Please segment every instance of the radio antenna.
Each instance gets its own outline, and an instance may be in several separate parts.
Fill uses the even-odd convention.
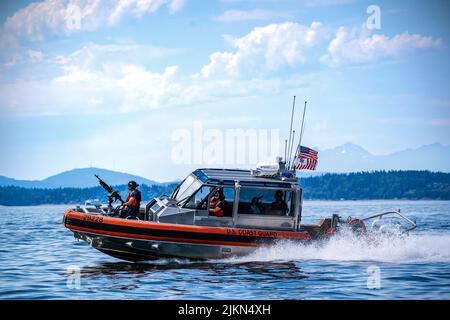
[[[287,162],[287,139],[285,139],[285,149],[284,160],[286,164]]]
[[[291,148],[289,151],[289,156],[288,154],[289,159],[289,163],[288,168],[290,168],[291,159],[292,155],[292,151],[295,139],[295,132],[297,131],[293,130],[293,134]]]
[[[307,101],[305,101],[303,113],[302,119],[301,130],[299,139],[299,143],[298,143],[294,157],[299,153],[301,146],[302,139],[304,130],[304,123],[306,111]],[[293,162],[292,165],[294,162],[293,160]]]
[[[289,134],[289,138],[288,149],[288,153],[290,149],[291,150],[293,142],[291,139],[292,135],[293,117],[294,117],[295,103],[296,96],[294,94],[293,99],[293,103],[291,117],[290,127]],[[290,163],[290,158],[289,161]],[[289,154],[288,155],[289,157]],[[286,160],[287,162],[287,159]],[[288,166],[289,168],[289,165]]]

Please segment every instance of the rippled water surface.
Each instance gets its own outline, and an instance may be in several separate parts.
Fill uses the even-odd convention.
[[[306,245],[283,243],[260,250],[247,257],[203,262],[175,259],[164,259],[149,263],[127,263],[102,254],[81,241],[74,239],[72,233],[62,226],[62,215],[67,206],[0,207],[0,299],[343,299],[450,299],[450,201],[356,201],[322,202],[310,201],[305,203],[305,220],[311,222],[334,213],[344,215],[361,216],[401,208],[403,213],[417,221],[419,227],[406,237],[380,238],[370,242],[358,240],[350,236],[343,236],[321,245],[314,244]],[[79,270],[80,278],[74,277]],[[376,281],[378,273],[380,282]]]

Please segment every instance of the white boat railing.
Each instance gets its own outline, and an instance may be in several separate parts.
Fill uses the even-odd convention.
[[[410,227],[402,231],[402,233],[406,233],[416,228],[418,226],[417,225],[416,221],[414,221],[401,214],[400,209],[396,210],[398,211],[390,211],[382,213],[372,215],[361,219],[363,221],[367,221],[372,219],[376,219],[373,223],[373,224],[378,221],[381,221],[382,218],[386,216],[396,216],[407,223]]]

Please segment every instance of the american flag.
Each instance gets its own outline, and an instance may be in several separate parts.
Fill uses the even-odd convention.
[[[300,148],[299,152],[296,157],[297,159],[295,166],[296,169],[300,169],[315,170],[317,165],[318,159],[318,152],[310,148],[302,146],[300,146]]]

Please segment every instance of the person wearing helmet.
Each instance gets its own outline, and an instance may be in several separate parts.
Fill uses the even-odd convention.
[[[140,185],[134,181],[130,181],[128,184],[128,190],[130,191],[125,202],[121,205],[127,210],[123,210],[121,216],[122,218],[133,217],[137,217],[139,213],[140,204],[141,200],[141,191],[136,188]]]

